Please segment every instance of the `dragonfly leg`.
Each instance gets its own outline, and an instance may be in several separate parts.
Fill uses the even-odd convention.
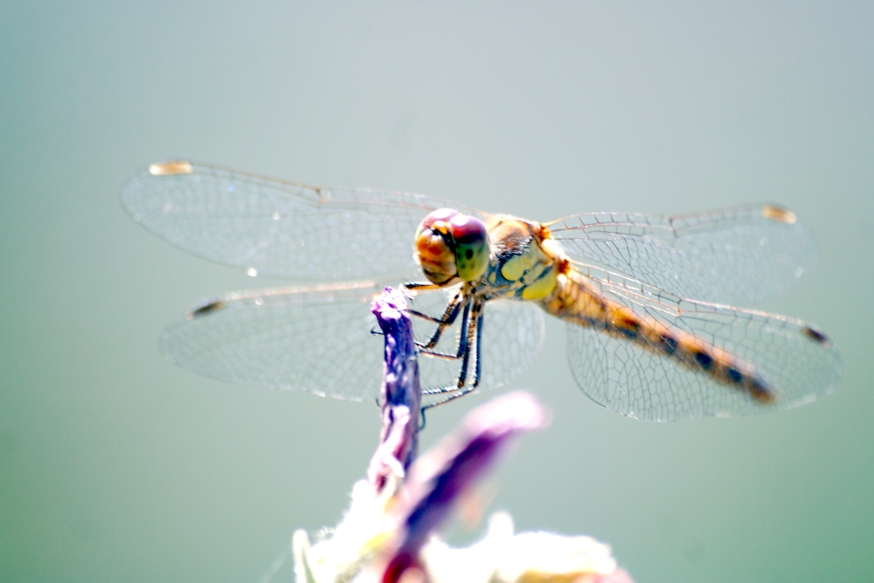
[[[429,291],[439,289],[441,289],[441,286],[432,283],[416,282],[406,282],[401,285],[405,290],[424,291]]]
[[[435,402],[423,406],[422,411],[445,404],[472,392],[477,389],[481,374],[481,352],[480,343],[483,323],[482,302],[476,302],[473,308],[474,313],[467,332],[468,342],[468,349],[464,356],[456,385],[445,387],[441,390],[430,390],[422,393],[427,394],[445,394],[445,397]],[[467,371],[472,346],[475,360],[472,382],[467,384]]]
[[[460,289],[446,307],[442,316],[438,318],[413,309],[408,309],[409,314],[437,324],[437,327],[426,343],[416,343],[420,349],[429,349],[434,347],[439,341],[446,327],[452,325],[455,321],[461,307],[468,299],[468,295],[464,289]],[[407,282],[402,285],[407,290],[427,291],[443,289],[443,287],[435,284],[425,283]]]
[[[450,301],[445,309],[443,314],[439,319],[415,310],[408,309],[409,314],[437,324],[436,328],[426,343],[417,343],[419,348],[427,350],[433,348],[439,341],[446,327],[452,325],[456,320],[462,306],[467,304],[466,295],[459,291]]]
[[[483,324],[484,320],[483,315],[484,302],[478,302],[474,310],[474,315],[476,320],[475,345],[475,364],[473,384],[474,388],[478,386],[481,375],[481,343]]]
[[[419,352],[428,356],[448,360],[457,360],[464,357],[468,352],[468,348],[470,340],[469,336],[466,332],[461,335],[454,354],[441,352],[429,349],[428,344],[419,347]],[[470,319],[471,303],[467,297],[462,299],[461,304],[464,308],[461,310],[462,316],[461,329],[465,331],[470,327]],[[435,333],[439,340],[439,335]]]

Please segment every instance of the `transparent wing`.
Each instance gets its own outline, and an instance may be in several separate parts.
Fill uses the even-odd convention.
[[[780,295],[813,266],[816,256],[816,247],[812,234],[791,211],[774,205],[756,205],[683,216],[670,216],[605,213],[582,214],[559,220],[548,227],[572,258],[582,263],[600,266],[617,271],[681,297],[728,304],[758,304]]]
[[[375,322],[368,303],[379,290],[371,281],[355,285],[315,286],[308,288],[275,288],[250,292],[233,293],[202,303],[183,318],[170,325],[161,336],[160,350],[178,365],[203,375],[228,382],[268,388],[305,390],[324,396],[334,396],[351,400],[366,400],[378,396],[381,376],[382,337],[370,334]]]
[[[370,332],[376,327],[369,303],[381,289],[372,281],[341,284],[277,288],[229,294],[200,304],[185,317],[170,325],[161,336],[160,350],[176,364],[205,376],[233,383],[276,389],[305,390],[319,395],[359,401],[375,400],[379,395],[382,373],[383,338]],[[544,335],[542,316],[535,307],[517,303],[513,305],[498,305],[489,310],[491,326],[485,329],[487,351],[484,357],[486,386],[500,386],[529,366],[536,356]],[[457,373],[457,363],[420,356],[422,387],[444,385],[453,382]],[[447,297],[441,292],[416,300],[417,308],[437,306],[441,312]],[[418,334],[425,335],[431,325],[421,320],[413,322]]]
[[[223,264],[250,270],[259,275],[305,281],[328,281],[414,277],[419,273],[413,257],[413,240],[418,223],[431,210],[446,207],[447,203],[420,195],[357,189],[329,189],[269,179],[212,166],[176,161],[155,164],[137,173],[124,185],[121,195],[122,205],[133,218],[147,229],[176,246],[198,256]],[[471,209],[463,209],[465,213],[482,215]]]
[[[775,403],[763,405],[751,398],[748,393],[717,382],[705,375],[682,366],[669,357],[644,350],[633,344],[589,328],[568,323],[568,354],[571,367],[578,384],[594,401],[626,416],[659,421],[674,421],[713,416],[734,416],[785,409],[804,404],[833,391],[841,376],[841,360],[838,352],[825,337],[803,322],[776,315],[681,299],[667,293],[611,273],[588,270],[594,287],[607,298],[619,302],[639,314],[650,317],[727,350],[757,368],[760,375],[777,393]]]

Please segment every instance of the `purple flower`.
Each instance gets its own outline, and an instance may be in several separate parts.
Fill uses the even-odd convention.
[[[298,583],[371,582],[476,582],[509,583],[562,581],[584,583],[633,583],[627,573],[617,567],[608,547],[586,536],[571,537],[542,532],[514,534],[511,517],[503,512],[491,516],[487,536],[469,548],[451,549],[436,534],[469,489],[483,476],[523,433],[546,427],[548,415],[534,397],[521,391],[501,396],[469,413],[458,429],[416,460],[421,394],[418,376],[417,351],[403,293],[388,289],[371,305],[385,339],[384,376],[380,403],[383,422],[380,443],[368,469],[367,478],[353,487],[351,505],[340,525],[312,545],[304,531],[296,531],[293,541],[296,576]]]
[[[500,397],[470,413],[459,428],[414,463],[408,476],[397,496],[399,500],[397,511],[401,521],[392,557],[389,561],[383,581],[396,582],[403,571],[417,563],[417,558],[423,546],[450,515],[451,511],[463,495],[493,464],[521,433],[541,428],[546,424],[546,413],[533,397],[526,393],[518,392]]]

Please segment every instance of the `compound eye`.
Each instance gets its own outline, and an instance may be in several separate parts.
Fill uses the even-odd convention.
[[[433,229],[436,223],[437,228],[436,230],[445,234],[447,234],[443,225],[459,214],[456,210],[449,208],[443,208],[431,212],[421,221],[416,233],[416,237],[419,237],[424,231]]]
[[[476,218],[459,213],[457,213],[449,219],[452,238],[455,244],[455,262],[458,275],[464,281],[471,282],[482,276],[488,267],[490,250],[487,230],[483,222]]]
[[[428,214],[421,222],[417,230],[414,247],[417,259],[427,279],[438,285],[445,285],[457,280],[458,275],[455,263],[455,247],[451,232],[450,220],[459,213],[452,209],[438,209]]]

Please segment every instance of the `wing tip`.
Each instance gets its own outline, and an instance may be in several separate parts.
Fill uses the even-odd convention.
[[[804,325],[801,330],[801,333],[806,337],[827,349],[832,348],[832,343],[829,337],[822,331],[810,325]]]
[[[152,176],[169,176],[187,174],[193,173],[193,166],[190,161],[178,159],[179,160],[166,160],[150,164],[148,168],[148,173]]]
[[[215,300],[211,301],[208,301],[190,310],[184,317],[188,320],[194,320],[199,318],[216,312],[224,309],[227,307],[227,303],[223,300]]]
[[[794,212],[783,206],[772,204],[766,204],[761,207],[761,212],[764,218],[777,222],[792,225],[797,222],[797,216]]]

